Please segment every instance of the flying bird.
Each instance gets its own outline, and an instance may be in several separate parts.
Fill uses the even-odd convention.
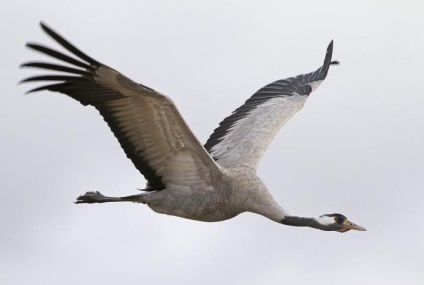
[[[69,52],[71,56],[39,44],[28,43],[27,47],[58,60],[63,63],[31,62],[25,63],[20,66],[49,70],[51,74],[30,77],[20,82],[31,82],[46,81],[51,83],[28,91],[28,93],[45,90],[63,93],[76,100],[85,106],[90,105],[97,109],[112,131],[126,154],[147,181],[146,187],[141,193],[123,197],[110,197],[97,192],[89,192],[78,197],[75,203],[133,202],[146,204],[156,212],[201,221],[211,222],[227,220],[245,212],[250,212],[258,214],[285,225],[314,228],[326,231],[345,232],[351,230],[365,231],[365,228],[351,222],[343,215],[335,213],[312,217],[294,216],[282,208],[275,200],[256,173],[257,166],[266,149],[282,126],[296,113],[301,109],[311,93],[320,85],[327,75],[330,65],[339,63],[331,60],[333,47],[333,41],[329,44],[322,67],[313,72],[273,82],[260,89],[229,116],[224,119],[214,131],[203,147],[192,132],[169,97],[151,88],[133,81],[114,69],[88,56],[47,26],[41,22],[41,28],[59,44]]]

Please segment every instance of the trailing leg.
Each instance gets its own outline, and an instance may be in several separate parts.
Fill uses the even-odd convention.
[[[146,203],[143,197],[146,194],[141,194],[133,195],[122,197],[111,197],[105,196],[98,191],[94,191],[96,192],[88,192],[85,194],[78,197],[75,203],[75,204],[86,203],[96,203],[117,202],[129,202]]]

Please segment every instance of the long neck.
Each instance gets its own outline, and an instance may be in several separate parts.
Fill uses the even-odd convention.
[[[327,230],[325,231],[331,230],[328,225],[325,225],[318,222],[316,218],[308,217],[302,217],[286,215],[281,221],[280,219],[280,223],[291,226],[304,227],[309,227],[318,229],[323,230]]]
[[[324,223],[319,223],[318,218],[308,217],[304,217],[294,216],[289,214],[276,203],[272,199],[272,204],[270,200],[270,205],[255,207],[257,208],[250,211],[264,216],[276,222],[287,225],[291,226],[304,227],[309,227],[327,231],[332,231],[331,226],[327,225]],[[258,204],[255,205],[258,206]]]
[[[248,195],[247,205],[245,205],[247,211],[259,214],[268,218],[276,222],[281,223],[286,225],[302,227],[309,227],[318,229],[323,230],[333,230],[329,229],[328,225],[319,222],[318,220],[319,218],[306,217],[302,217],[296,216],[291,215],[286,211],[276,202],[272,196],[268,191],[264,185],[262,185],[262,188],[256,189]],[[243,196],[245,196],[245,191],[243,191]]]

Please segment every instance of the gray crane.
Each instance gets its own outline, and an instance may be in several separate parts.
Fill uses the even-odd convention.
[[[242,105],[220,123],[203,147],[181,116],[172,100],[163,94],[141,84],[136,83],[119,72],[93,59],[78,49],[46,25],[41,23],[42,29],[73,56],[69,56],[40,44],[28,43],[28,47],[63,62],[59,64],[40,62],[27,62],[22,67],[39,68],[55,72],[53,74],[33,76],[20,82],[49,81],[49,84],[27,91],[32,92],[47,90],[63,93],[85,105],[90,105],[97,109],[109,126],[126,154],[147,181],[146,188],[139,194],[122,197],[109,197],[97,192],[89,192],[78,197],[75,203],[133,202],[146,204],[156,212],[201,221],[213,222],[226,220],[234,217],[243,212],[253,212],[285,225],[310,227],[322,230],[344,232],[351,230],[366,231],[364,228],[349,221],[345,216],[335,213],[312,217],[303,217],[290,214],[277,203],[256,173],[256,168],[263,154],[281,127],[297,112],[301,109],[312,91],[316,89],[326,77],[330,65],[339,63],[331,60],[333,47],[333,41],[328,45],[323,66],[313,72],[273,82],[260,89]]]

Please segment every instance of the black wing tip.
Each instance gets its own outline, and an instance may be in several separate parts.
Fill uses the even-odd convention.
[[[53,34],[58,36],[58,33],[56,32],[46,24],[42,21],[40,21],[39,24],[42,30],[45,32],[50,35]]]
[[[45,90],[47,89],[46,86],[42,86],[40,87],[34,88],[25,92],[24,95],[29,95],[29,94]]]
[[[331,40],[331,41],[327,48],[326,55],[324,60],[324,64],[323,65],[324,69],[328,69],[329,65],[330,65],[333,51],[333,40]]]
[[[41,20],[39,23],[39,24],[43,30],[48,29],[49,29],[47,25]]]
[[[319,71],[321,75],[319,76],[321,80],[325,79],[326,76],[330,65],[338,65],[339,63],[339,61],[335,60],[336,61],[332,61],[332,57],[334,41],[332,39],[327,48],[325,57],[323,65],[319,70]]]
[[[58,43],[73,54],[83,60],[93,65],[103,65],[77,48],[67,40],[59,34],[52,29],[42,21],[39,22],[40,26],[44,32],[45,32]]]
[[[31,67],[32,69],[32,67],[39,68],[39,64],[40,65],[45,63],[39,62],[35,62],[31,61],[29,62],[25,62],[19,65],[19,68]]]
[[[327,54],[326,55],[330,52],[329,65],[339,65],[340,63],[340,62],[336,60],[332,61],[331,62],[332,51],[333,53],[333,48],[334,40],[331,40],[331,41],[328,46],[327,50]],[[327,60],[327,57],[326,58]]]
[[[20,85],[24,83],[35,81],[37,80],[33,78],[40,77],[38,76],[30,76],[32,77],[28,77],[23,79],[18,82],[18,85]]]
[[[21,64],[20,63],[19,68],[30,67],[30,62],[26,62]]]
[[[34,49],[35,46],[35,48],[41,45],[39,45],[39,44],[31,42],[27,42],[25,45],[27,48]]]
[[[332,65],[339,65],[340,63],[340,62],[336,60],[332,61],[331,60],[333,49],[334,40],[331,40],[331,41],[328,46],[327,49],[326,53],[326,57],[324,61],[324,64],[325,66],[328,61],[329,63],[327,64]]]
[[[52,37],[54,38],[55,36],[58,37],[62,38],[59,34],[52,29],[42,21],[39,22],[41,23],[39,23],[42,30]]]

